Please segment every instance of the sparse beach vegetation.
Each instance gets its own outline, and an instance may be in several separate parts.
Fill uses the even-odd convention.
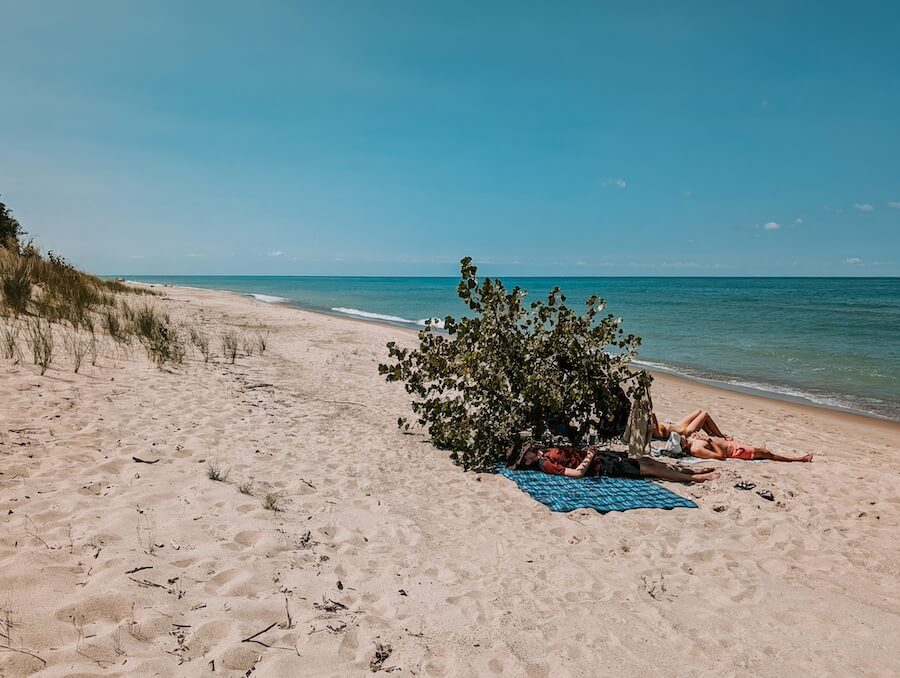
[[[228,329],[221,334],[221,343],[224,357],[232,364],[234,364],[239,351],[240,343],[240,338],[236,331],[232,329]]]
[[[265,495],[263,499],[263,507],[274,512],[277,512],[281,510],[283,496],[278,492],[270,492]]]
[[[51,322],[39,317],[28,320],[28,343],[32,353],[33,360],[35,365],[39,366],[41,375],[44,375],[52,362],[55,345],[55,339]]]
[[[193,327],[189,329],[191,343],[199,350],[205,362],[209,362],[210,356],[210,345],[209,336],[204,332]]]
[[[211,480],[219,482],[225,482],[230,474],[230,468],[224,468],[217,462],[210,462],[207,467],[207,477]]]

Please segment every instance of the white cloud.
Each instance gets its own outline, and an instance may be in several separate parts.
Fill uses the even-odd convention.
[[[624,179],[618,178],[611,178],[602,183],[604,188],[611,187],[622,189],[626,188],[627,183]]]
[[[269,253],[269,256],[273,257],[277,257],[282,256],[283,252],[284,251],[278,250],[276,250]]]
[[[874,211],[874,207],[870,204],[866,203],[861,204],[859,203],[855,203],[854,206],[857,210],[865,212],[870,212]]]
[[[848,258],[845,262],[846,264],[851,265],[857,265],[862,263],[862,261],[860,258],[852,257],[853,258]]]
[[[802,224],[804,220],[801,218],[796,218],[794,222],[795,226],[796,225]]]
[[[771,221],[764,224],[763,228],[766,230],[776,230],[780,228],[780,224],[779,224],[775,222]]]
[[[186,256],[190,258],[205,258],[207,254],[203,254],[193,253],[191,254],[187,254]]]
[[[128,258],[135,259],[143,259],[147,258],[147,255],[132,255]]]
[[[768,109],[769,105],[769,101],[767,99],[763,99],[760,104],[763,109]]]
[[[683,192],[682,190],[682,195],[686,198],[690,198],[692,195],[692,191],[690,190],[684,190]]]
[[[900,209],[900,202],[887,202],[888,206],[895,209]]]

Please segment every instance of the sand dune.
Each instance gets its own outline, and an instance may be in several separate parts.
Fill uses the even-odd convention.
[[[376,669],[418,676],[668,676],[900,675],[900,489],[900,426],[853,416],[758,398],[660,376],[653,389],[657,410],[675,416],[695,405],[711,410],[723,428],[742,439],[818,453],[814,464],[715,462],[723,476],[712,484],[669,487],[698,501],[698,510],[551,513],[501,477],[463,473],[419,433],[402,435],[393,424],[408,409],[405,392],[376,375],[387,340],[413,341],[410,334],[385,326],[308,313],[223,293],[170,289],[162,303],[178,319],[218,334],[225,325],[269,330],[268,352],[229,364],[193,357],[177,371],[157,370],[137,349],[130,354],[108,348],[97,365],[74,375],[63,360],[41,378],[30,364],[0,364],[0,675],[90,676],[365,675]],[[772,502],[733,486],[746,479],[776,496]],[[229,474],[224,482],[207,478],[210,464]],[[279,510],[264,507],[268,494]]]

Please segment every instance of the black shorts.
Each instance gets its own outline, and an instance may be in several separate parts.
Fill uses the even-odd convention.
[[[622,453],[605,450],[598,450],[595,454],[594,460],[592,466],[593,475],[604,476],[638,478],[642,477],[640,469],[640,465],[637,460],[629,458],[626,453]]]

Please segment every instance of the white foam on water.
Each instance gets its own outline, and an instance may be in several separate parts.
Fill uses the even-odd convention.
[[[248,293],[247,295],[259,301],[270,303],[286,303],[290,301],[289,299],[281,297],[263,294],[255,293]]]
[[[416,324],[416,321],[407,319],[397,316],[375,313],[352,308],[340,307],[332,307],[332,311],[352,316],[373,320],[377,320],[410,324]]]
[[[332,307],[331,311],[360,318],[377,321],[382,321],[415,325],[422,327],[426,327],[426,319],[416,320],[412,320],[397,316],[366,311],[353,308],[339,307]],[[444,329],[444,321],[436,318],[432,318],[432,327]]]

